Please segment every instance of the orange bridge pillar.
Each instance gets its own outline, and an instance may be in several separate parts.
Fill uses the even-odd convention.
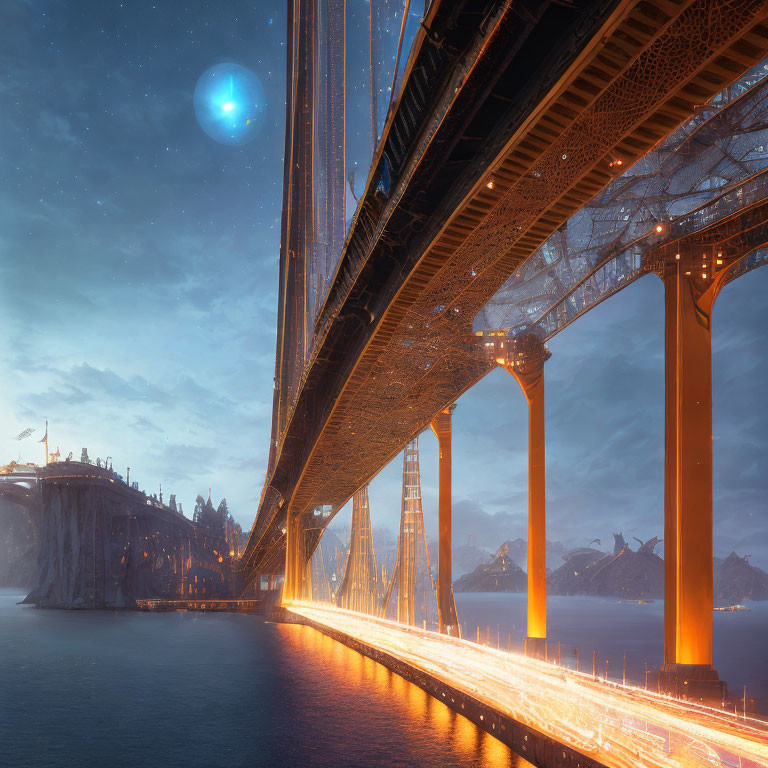
[[[285,534],[286,538],[285,573],[282,595],[282,605],[299,598],[302,582],[302,572],[300,559],[301,529],[301,519],[300,515],[293,513],[289,510],[286,517],[286,525]]]
[[[452,497],[451,482],[452,462],[451,449],[452,427],[452,414],[455,404],[437,414],[431,423],[431,427],[438,439],[439,455],[439,535],[437,600],[438,604],[439,632],[459,637],[460,632],[452,585]]]
[[[665,595],[665,662],[661,676],[662,688],[670,693],[694,699],[718,700],[724,695],[724,687],[712,666],[713,550],[711,313],[721,283],[716,276],[716,263],[723,264],[714,255],[699,249],[694,253],[677,254],[665,262],[663,274],[665,289]]]
[[[537,336],[529,334],[518,338],[507,338],[495,346],[496,362],[517,379],[523,389],[529,409],[528,476],[528,557],[527,570],[528,586],[526,654],[546,659],[546,593],[545,454],[544,364],[550,356],[549,351]]]

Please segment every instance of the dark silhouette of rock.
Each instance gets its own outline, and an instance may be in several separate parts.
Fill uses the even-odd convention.
[[[653,538],[645,542],[636,537],[632,537],[639,542],[641,546],[638,550],[639,553],[648,554],[652,554],[654,551],[656,546],[664,540],[654,536]]]
[[[549,581],[551,593],[567,595],[580,594],[621,597],[627,599],[642,599],[664,597],[664,562],[653,550],[660,540],[656,537],[646,542],[640,541],[640,549],[633,551],[621,533],[614,533],[614,547],[612,556],[588,547],[574,550],[566,555],[566,563],[552,574]]]
[[[653,540],[640,546],[637,551],[633,551],[628,544],[616,555],[595,565],[589,575],[589,594],[635,599],[660,598],[664,597],[664,564],[662,559],[652,551]]]
[[[565,563],[554,571],[549,578],[549,591],[553,594],[563,595],[588,594],[588,580],[587,573],[594,565],[610,557],[605,552],[588,547],[573,549],[565,555]]]
[[[454,591],[459,592],[524,592],[527,588],[527,577],[525,573],[513,560],[510,556],[506,542],[498,551],[490,563],[481,563],[472,572],[461,577],[454,584]]]
[[[717,603],[729,605],[741,603],[747,600],[768,600],[768,573],[749,564],[748,556],[742,557],[733,552],[724,560],[715,560],[715,576],[714,581],[715,599]]]
[[[527,541],[518,536],[517,538],[504,541],[499,549],[505,546],[507,547],[507,555],[520,567],[525,569],[527,562]]]

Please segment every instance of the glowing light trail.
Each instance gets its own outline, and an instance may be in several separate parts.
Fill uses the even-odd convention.
[[[455,638],[319,604],[294,603],[289,606],[293,612],[402,660],[524,724],[607,765],[619,768],[664,768],[701,766],[751,768],[768,765],[768,730],[758,721],[747,721],[732,714],[655,694],[640,688],[598,681],[589,675],[513,653],[500,651]]]

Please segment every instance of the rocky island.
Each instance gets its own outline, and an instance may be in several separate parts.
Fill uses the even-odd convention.
[[[454,583],[454,591],[459,592],[524,592],[527,587],[527,580],[526,573],[514,562],[509,553],[508,545],[506,541],[496,553],[491,562],[478,565],[472,572],[464,575]]]
[[[638,545],[634,550],[621,533],[615,533],[613,552],[607,553],[591,546],[575,548],[560,555],[564,563],[548,573],[548,588],[551,595],[590,595],[632,600],[664,599],[664,561],[655,551],[661,541],[657,536],[645,542],[637,538]],[[483,563],[454,582],[455,592],[525,592],[527,588],[527,575],[518,563],[525,553],[525,541],[521,539],[506,540],[489,562]],[[768,600],[768,573],[750,564],[747,558],[732,552],[727,559],[714,559],[714,595],[716,605],[732,605],[751,600]]]

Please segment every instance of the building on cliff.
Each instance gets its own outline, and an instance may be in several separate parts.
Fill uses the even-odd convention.
[[[189,520],[172,498],[168,504],[139,490],[135,482],[130,485],[106,465],[66,460],[40,467],[32,466],[25,476],[9,467],[0,469],[0,497],[4,504],[24,502],[36,524],[34,587],[25,600],[43,607],[78,608],[122,608],[135,606],[137,598],[230,597],[235,589],[234,566],[241,550],[242,532],[229,514],[224,500],[216,511],[209,497],[202,520]]]

